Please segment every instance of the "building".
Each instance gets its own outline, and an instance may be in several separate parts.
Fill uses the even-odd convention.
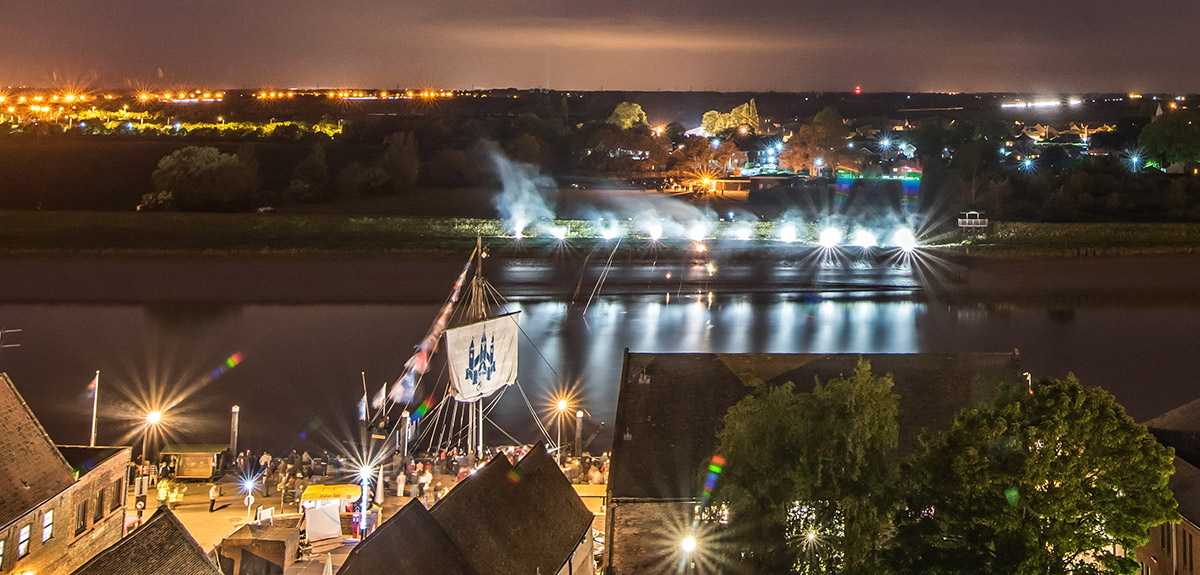
[[[517,573],[553,575],[590,575],[593,571],[591,514],[542,444],[538,444],[513,466],[504,455],[497,456],[472,476],[460,483],[428,511],[415,499],[352,550],[337,575],[401,575],[435,573],[451,575],[507,575]]]
[[[899,444],[894,456],[899,458],[916,451],[921,430],[947,428],[960,411],[992,398],[1002,383],[1023,383],[1014,354],[642,354],[625,352],[615,425],[615,434],[609,480],[604,563],[609,574],[618,575],[674,572],[678,568],[680,538],[692,521],[703,490],[703,472],[717,449],[716,433],[728,408],[747,395],[753,382],[778,383],[792,381],[800,392],[810,389],[816,377],[824,381],[853,373],[859,357],[869,360],[875,373],[892,374],[899,399]]]
[[[1136,550],[1136,557],[1141,566],[1143,575],[1170,575],[1200,573],[1195,564],[1196,539],[1200,539],[1200,400],[1196,400],[1145,422],[1146,427],[1161,443],[1175,449],[1175,471],[1168,484],[1174,494],[1182,521],[1175,524],[1164,524],[1151,529],[1149,542]]]
[[[5,373],[0,373],[0,461],[5,462],[0,467],[0,574],[12,573],[46,575],[68,574],[120,539],[124,531],[125,475],[130,459],[129,447],[56,447]]]
[[[166,506],[162,506],[146,522],[127,537],[111,545],[71,574],[75,575],[223,575],[176,517]]]

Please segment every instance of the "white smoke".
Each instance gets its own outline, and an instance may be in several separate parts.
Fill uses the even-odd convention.
[[[555,185],[551,178],[542,174],[535,166],[511,160],[495,149],[491,154],[492,161],[502,186],[501,192],[493,201],[506,228],[519,238],[530,224],[544,220],[555,220],[554,204],[546,197],[545,192],[554,189]]]

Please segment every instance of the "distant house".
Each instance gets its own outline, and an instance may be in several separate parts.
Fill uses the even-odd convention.
[[[6,374],[0,373],[0,549],[0,573],[34,573],[38,575],[67,575],[122,537],[124,531],[125,475],[130,458],[129,447],[56,447]]]
[[[106,548],[83,566],[72,572],[73,575],[223,575],[220,571],[167,506],[162,506],[146,522],[127,537]]]
[[[643,354],[626,352],[621,378],[609,483],[605,559],[609,575],[674,573],[680,564],[680,543],[687,526],[692,524],[703,488],[703,471],[717,450],[716,434],[728,409],[749,393],[753,381],[769,383],[793,382],[799,390],[810,390],[816,377],[824,381],[853,372],[860,357],[869,360],[875,373],[892,375],[899,400],[899,444],[895,457],[911,454],[919,447],[918,434],[925,429],[946,429],[961,410],[993,398],[1001,384],[1023,382],[1015,356],[1007,354],[730,354],[697,353]]]
[[[449,575],[508,575],[512,574],[589,575],[593,572],[591,525],[592,515],[544,447],[540,443],[513,466],[503,454],[497,457],[449,492],[446,497],[427,510],[417,501],[413,500],[352,550],[337,575],[399,575],[435,573]]]

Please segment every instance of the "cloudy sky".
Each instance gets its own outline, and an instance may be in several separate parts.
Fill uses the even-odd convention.
[[[862,0],[856,1],[756,0],[9,0],[0,10],[6,17],[0,40],[0,83],[45,86],[68,83],[92,86],[297,87],[365,86],[384,88],[421,86],[445,88],[500,87],[573,89],[700,90],[848,90],[858,84],[868,91],[1200,91],[1200,43],[1193,41],[1200,3],[1190,0],[1008,0]]]

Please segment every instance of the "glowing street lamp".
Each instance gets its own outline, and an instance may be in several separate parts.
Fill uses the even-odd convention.
[[[689,535],[683,539],[681,543],[681,547],[684,552],[689,554],[695,551],[696,547],[696,541],[694,536]]]
[[[560,399],[556,404],[557,435],[556,444],[556,461],[560,466],[562,462],[561,454],[562,452],[561,439],[561,432],[563,413],[568,409],[568,403],[566,399]]]
[[[143,464],[147,464],[147,440],[151,427],[156,426],[160,423],[163,414],[159,411],[151,411],[145,415],[145,423],[143,437],[142,460]]]
[[[242,480],[241,488],[246,494],[244,501],[247,508],[247,523],[251,522],[252,518],[252,507],[255,501],[253,494],[255,483],[254,478],[246,478]]]

